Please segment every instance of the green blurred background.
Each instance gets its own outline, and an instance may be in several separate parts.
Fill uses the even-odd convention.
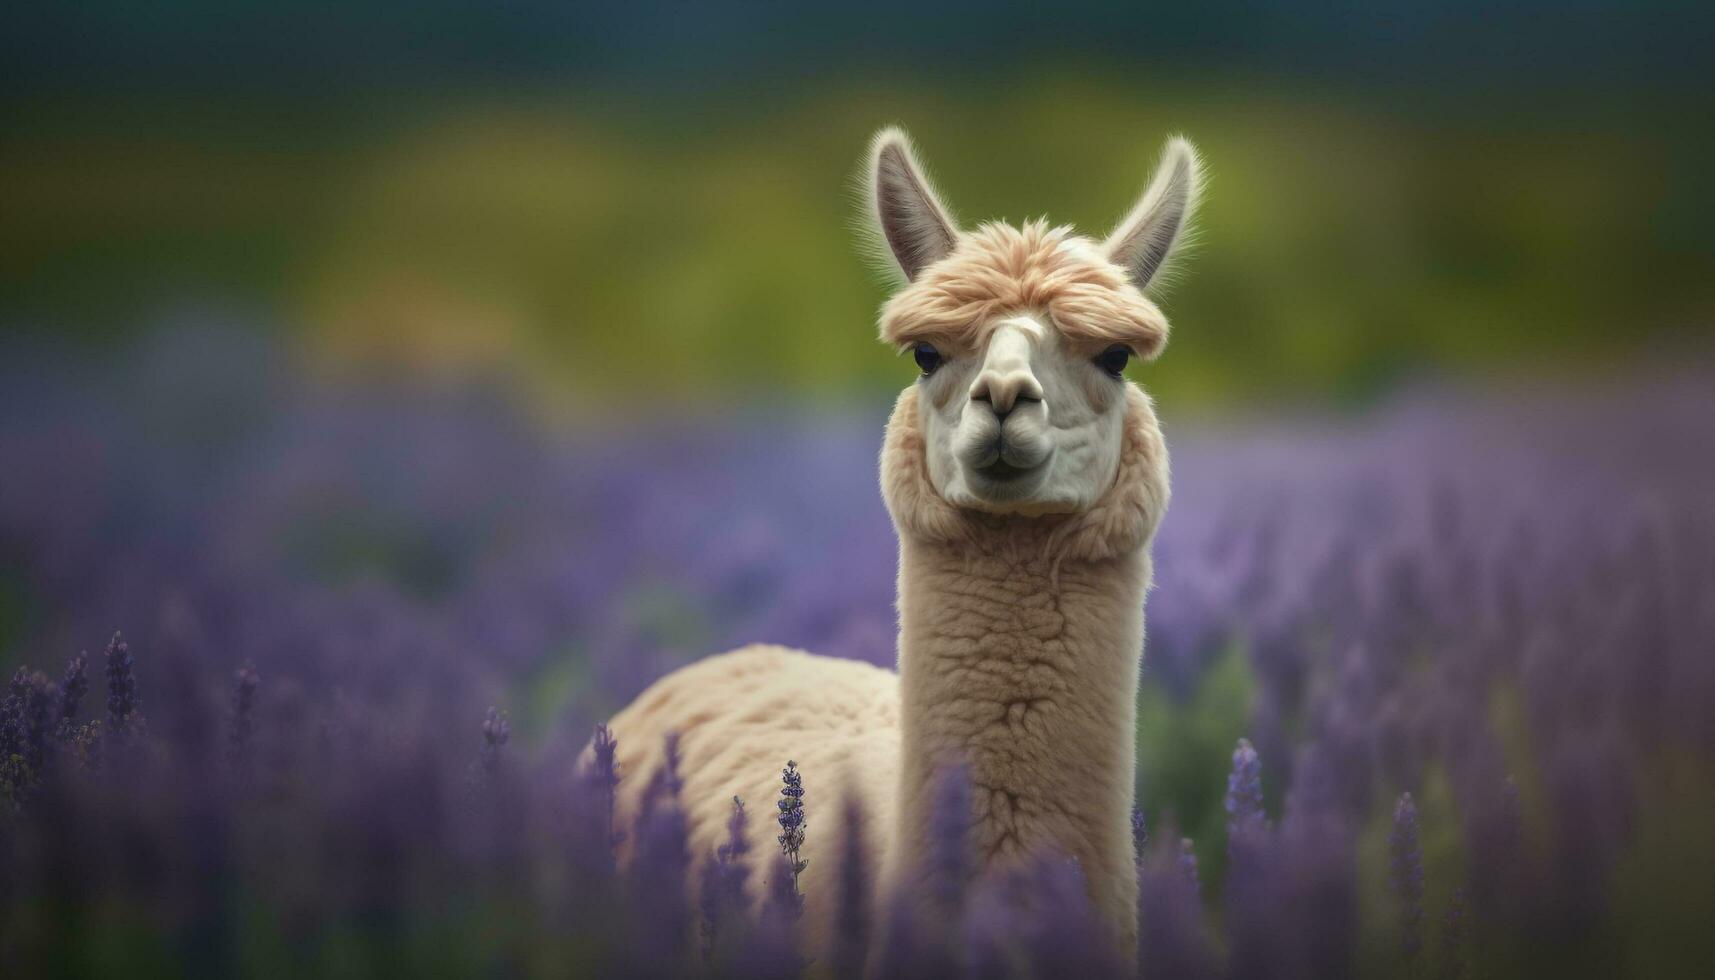
[[[89,3],[8,10],[0,19],[7,82],[0,120],[0,328],[106,344],[188,311],[289,334],[327,369],[508,379],[539,402],[582,418],[644,399],[659,407],[815,397],[867,398],[895,389],[912,370],[874,340],[873,314],[886,289],[854,248],[854,172],[868,135],[885,122],[908,126],[961,219],[1048,217],[1101,234],[1137,196],[1166,134],[1184,132],[1204,150],[1212,172],[1199,249],[1164,302],[1177,329],[1165,360],[1137,375],[1182,412],[1279,402],[1361,404],[1408,380],[1610,372],[1641,359],[1703,355],[1715,321],[1709,14],[1688,4],[1496,4],[1007,5],[886,3],[780,10],[771,5],[357,4],[254,5]]]

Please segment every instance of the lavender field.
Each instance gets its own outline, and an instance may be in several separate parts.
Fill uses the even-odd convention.
[[[890,665],[895,543],[875,482],[885,403],[654,419],[621,430],[543,425],[496,389],[445,390],[317,377],[263,337],[207,323],[102,353],[0,341],[0,653],[11,677],[0,728],[0,974],[34,976],[847,976],[869,958],[889,975],[1073,976],[1116,969],[1091,932],[1076,868],[1048,860],[1030,875],[956,898],[948,922],[881,924],[862,913],[870,883],[836,865],[802,872],[842,876],[842,955],[811,961],[794,943],[795,895],[778,888],[754,911],[734,898],[748,876],[769,877],[779,854],[687,854],[670,777],[640,827],[608,826],[613,781],[660,777],[577,766],[597,724],[674,666],[750,641],[770,641]],[[1157,542],[1140,713],[1141,972],[1145,977],[1690,976],[1713,962],[1715,900],[1715,374],[1666,366],[1604,383],[1405,391],[1368,414],[1190,424],[1160,405],[1174,453],[1174,500]],[[835,834],[849,815],[802,772],[804,834]],[[615,836],[636,836],[636,866],[614,867]],[[748,820],[774,820],[776,800],[747,800]],[[703,869],[694,895],[676,888],[687,865]]]

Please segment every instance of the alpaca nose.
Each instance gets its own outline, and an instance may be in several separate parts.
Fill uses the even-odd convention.
[[[991,369],[983,370],[973,385],[970,395],[973,402],[987,402],[991,410],[997,418],[1003,420],[1019,405],[1042,401],[1042,390],[1034,375],[1027,370]]]

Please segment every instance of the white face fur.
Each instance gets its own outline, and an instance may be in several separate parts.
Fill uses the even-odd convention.
[[[930,479],[939,496],[956,506],[997,513],[1034,514],[1078,512],[1094,505],[1113,484],[1120,466],[1127,401],[1123,368],[1131,355],[1154,356],[1163,333],[1149,349],[1069,335],[1056,327],[1047,309],[1002,309],[987,323],[968,324],[961,336],[911,340],[909,345],[923,371],[918,401]],[[907,282],[917,281],[967,240],[926,177],[905,134],[892,128],[880,132],[872,145],[869,187],[876,230]],[[1060,244],[1082,260],[1116,266],[1122,288],[1143,291],[1162,269],[1183,237],[1197,202],[1202,170],[1194,149],[1183,139],[1172,139],[1144,195],[1103,243],[1073,237]],[[956,263],[935,272],[944,280]]]
[[[994,324],[983,349],[967,354],[937,349],[938,363],[917,350],[918,359],[937,365],[918,381],[930,481],[941,497],[956,506],[996,512],[1037,514],[1081,511],[1093,505],[1112,484],[1118,468],[1126,404],[1123,378],[1116,376],[1037,315],[1006,316]]]

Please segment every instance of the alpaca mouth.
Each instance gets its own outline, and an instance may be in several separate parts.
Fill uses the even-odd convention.
[[[979,474],[988,480],[997,483],[1007,483],[1033,473],[1039,469],[1039,465],[1027,466],[1018,466],[1007,462],[1003,459],[996,459],[992,464],[975,469]]]
[[[978,457],[967,459],[967,469],[992,490],[1013,490],[1016,486],[1041,473],[1050,454],[1030,451],[1026,446],[1009,441],[1002,435],[998,435]]]

